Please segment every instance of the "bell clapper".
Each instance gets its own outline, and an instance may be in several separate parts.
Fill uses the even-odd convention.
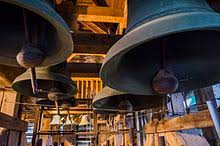
[[[60,115],[59,106],[58,107],[58,102],[59,101],[55,100],[55,105],[57,112],[58,115]]]
[[[32,86],[33,94],[37,94],[38,92],[38,85],[36,77],[36,72],[35,68],[31,68],[30,77],[31,75],[31,84]]]
[[[121,110],[121,112],[129,112],[133,111],[133,107],[131,103],[126,99],[125,99],[121,101],[118,106],[119,110]]]
[[[26,41],[25,44],[17,55],[17,57],[16,58],[18,63],[23,67],[27,68],[31,68],[31,83],[34,95],[38,93],[38,87],[36,78],[36,74],[35,67],[40,65],[43,62],[44,58],[44,54],[32,44],[32,39],[30,25],[28,24],[27,15],[27,10],[23,9],[23,10],[24,28]]]
[[[174,92],[178,87],[178,80],[175,76],[170,70],[166,68],[166,62],[165,64],[166,58],[166,56],[165,38],[162,38],[161,41],[161,46],[160,44],[161,51],[160,51],[161,53],[160,58],[161,58],[160,62],[161,66],[160,68],[161,68],[157,74],[154,78],[152,82],[152,87],[154,90],[155,91],[160,94],[168,94]]]
[[[49,92],[47,96],[48,96],[48,99],[52,101],[56,101],[59,100],[58,94],[59,90],[56,88],[52,88]]]

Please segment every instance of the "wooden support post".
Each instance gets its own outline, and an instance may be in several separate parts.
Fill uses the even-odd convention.
[[[198,112],[197,113],[193,113],[186,115],[174,118],[167,120],[160,121],[155,123],[156,122],[153,122],[149,124],[148,123],[145,127],[146,134],[150,134],[168,132],[182,130],[197,128],[212,127],[213,125],[213,123],[210,114],[208,110],[204,111]]]
[[[42,117],[42,121],[41,124],[42,122],[41,127],[40,129],[42,129],[39,131],[49,131],[50,129],[50,125],[51,119],[49,118],[44,118],[44,114]],[[47,142],[48,136],[47,135],[43,135],[41,136],[42,142],[42,144],[43,146],[46,145],[46,140]]]
[[[213,93],[212,87],[205,87],[207,88],[202,88],[194,91],[196,97],[196,101],[198,105],[205,105],[203,106],[198,107],[199,112],[200,111],[208,108],[207,107],[205,104],[207,100],[215,100],[214,91]],[[213,126],[214,126],[214,125],[210,127],[208,127],[202,128],[203,135],[211,145],[215,145],[214,144],[217,138],[217,136],[216,132]]]
[[[10,116],[6,114],[0,112],[0,127],[4,127],[4,128],[12,130],[21,131],[25,132],[27,130],[28,124],[28,123],[15,117]]]
[[[2,120],[1,121],[2,126],[3,126],[8,129],[12,129],[14,130],[10,130],[10,133],[8,139],[8,145],[13,146],[17,146],[20,142],[19,138],[21,138],[22,137],[18,135],[22,134],[18,131],[16,130],[26,131],[27,125],[27,123],[20,120],[15,117],[18,117],[19,106],[17,105],[16,104],[17,101],[20,101],[20,96],[14,91],[10,91],[6,90],[8,91],[0,91],[0,92],[2,96],[0,97],[1,99],[1,103],[0,112],[2,112],[0,116],[1,116]],[[1,132],[4,131],[4,127],[0,129]]]
[[[137,133],[134,131],[137,131],[137,126],[136,121],[137,123],[136,118],[136,113],[133,113],[133,129],[131,129],[131,133],[132,137],[131,135],[132,139],[132,146],[137,146]]]
[[[98,142],[97,139],[98,141],[98,130],[97,117],[97,113],[94,112],[93,116],[94,118],[93,117],[94,121],[94,137],[95,141],[94,139],[94,145],[97,146]]]
[[[33,133],[32,142],[32,146],[35,146],[36,140],[37,142],[37,135],[35,135],[39,132],[37,131],[38,129],[38,120],[39,114],[39,110],[37,110],[35,115],[34,128],[33,132],[34,131]]]
[[[141,112],[138,112],[138,120],[139,124],[139,128],[138,132],[139,130],[140,140],[140,145],[144,146],[142,145],[144,145],[144,135],[143,130],[144,132],[143,128],[144,130],[143,125],[144,127],[143,122],[142,117],[143,119]]]

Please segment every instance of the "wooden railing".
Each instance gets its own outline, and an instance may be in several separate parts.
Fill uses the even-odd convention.
[[[100,78],[95,78],[79,77],[73,77],[72,79],[76,82],[78,90],[78,94],[77,92],[76,98],[81,99],[90,99],[94,97],[101,89],[102,91],[103,86],[103,83]]]

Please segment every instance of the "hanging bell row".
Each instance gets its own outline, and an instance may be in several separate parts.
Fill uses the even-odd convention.
[[[68,115],[65,122],[63,123],[60,115],[54,115],[51,121],[50,126],[56,126],[64,124],[62,125],[66,126],[71,125],[76,125],[76,123],[73,119],[73,115]]]
[[[128,25],[126,33],[119,41],[114,44],[107,54],[101,69],[100,75],[105,84],[112,88],[125,92],[136,94],[146,95],[165,94],[177,92],[187,91],[215,84],[220,82],[220,70],[218,66],[220,66],[220,47],[219,43],[220,33],[220,14],[213,11],[213,10],[205,0],[128,0]]]

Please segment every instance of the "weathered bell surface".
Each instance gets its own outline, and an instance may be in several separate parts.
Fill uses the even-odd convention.
[[[92,104],[94,108],[100,112],[102,112],[100,111],[112,113],[117,112],[128,112],[137,111],[154,108],[163,105],[163,96],[159,95],[135,95],[122,92],[119,91],[111,88],[109,87],[104,87],[94,98]]]
[[[68,108],[77,106],[78,104],[75,97],[70,98],[66,99],[58,100],[58,105],[62,107],[68,107]],[[36,104],[38,104],[44,106],[51,106],[55,107],[55,102],[50,100],[47,98],[37,98],[36,100]]]
[[[72,53],[73,49],[73,44],[72,39],[69,28],[65,22],[58,13],[54,10],[53,5],[49,0],[0,0],[0,5],[1,9],[0,18],[2,20],[0,24],[0,47],[1,51],[0,58],[0,64],[12,66],[19,66],[16,60],[16,56],[18,55],[18,61],[23,62],[22,66],[34,66],[41,67],[54,65],[62,62]],[[26,41],[23,10],[27,13],[27,19],[28,25],[30,29],[31,43],[32,48]]]
[[[56,92],[54,93],[60,95],[67,94],[72,95],[76,94],[77,90],[76,84],[72,80],[66,70],[66,64],[65,62],[54,66],[41,68],[36,68],[36,77],[38,85],[39,90],[48,91],[48,93],[44,92],[38,92],[38,94],[34,95],[33,95],[30,78],[30,69],[29,69],[24,73],[17,77],[14,81],[12,85],[12,88],[23,95],[29,96],[40,97],[47,97],[50,90],[54,88],[55,88],[60,92]]]
[[[159,94],[152,88],[152,82],[153,80],[161,69],[165,69],[169,70],[173,73],[173,77],[178,80],[178,88],[168,92],[175,92],[186,91],[214,84],[220,82],[220,68],[216,67],[220,65],[220,47],[219,43],[220,33],[220,14],[213,11],[206,2],[205,0],[145,0],[128,0],[128,27],[125,36],[114,45],[107,54],[101,70],[100,75],[105,84],[115,89],[125,92],[144,95],[150,95]]]

